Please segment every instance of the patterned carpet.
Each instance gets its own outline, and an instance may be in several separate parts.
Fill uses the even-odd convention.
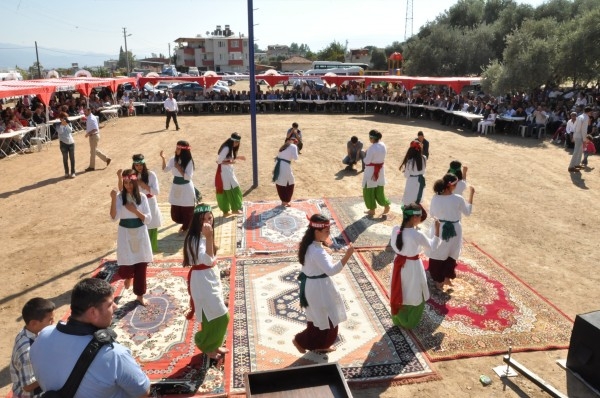
[[[180,224],[176,224],[171,220],[169,203],[159,203],[159,208],[163,217],[163,224],[158,230],[158,244],[159,252],[154,256],[158,259],[171,259],[183,257],[182,247],[185,235],[179,235],[178,232],[181,226]],[[213,204],[213,213],[215,216],[215,240],[219,248],[218,254],[224,256],[231,256],[235,254],[236,244],[236,221],[235,217],[223,218],[221,212],[217,209],[215,204]]]
[[[291,343],[293,336],[305,328],[306,319],[299,306],[297,277],[300,267],[295,256],[285,257],[268,257],[236,259],[236,266],[232,278],[235,305],[233,318],[234,330],[229,346],[233,355],[227,356],[227,377],[232,393],[244,392],[244,373],[248,372],[338,361],[349,384],[365,386],[380,383],[387,385],[424,381],[438,378],[412,341],[402,330],[392,325],[386,299],[372,278],[353,256],[342,272],[334,277],[347,305],[348,320],[340,324],[338,340],[334,346],[338,349],[328,355],[312,353],[300,354]]]
[[[118,268],[115,261],[104,261],[97,276],[110,281],[115,288],[115,294],[118,307],[114,315],[112,326],[117,333],[119,342],[130,349],[133,355],[153,383],[163,380],[185,382],[197,391],[195,396],[225,396],[224,370],[213,363],[195,347],[193,336],[199,329],[200,325],[195,321],[188,321],[184,315],[189,306],[189,297],[187,289],[187,276],[190,269],[181,267],[181,260],[175,261],[156,262],[148,267],[147,274],[148,291],[145,296],[149,303],[146,307],[136,304],[134,295],[131,289],[127,290],[123,289],[123,281],[117,274]],[[228,303],[230,269],[235,261],[231,258],[221,258],[217,261],[222,275],[225,299]]]
[[[331,213],[323,200],[315,199],[308,200],[296,200],[291,203],[291,207],[281,207],[279,201],[245,202],[243,218],[238,217],[237,241],[237,256],[244,256],[283,253],[291,253],[296,251],[299,243],[306,230],[308,223],[307,217],[315,213],[321,213],[331,218]],[[340,236],[336,225],[332,225],[332,236]],[[339,240],[342,245],[344,240]]]
[[[568,348],[572,326],[572,321],[549,302],[535,292],[506,268],[483,252],[474,244],[465,243],[457,269],[457,277],[454,281],[452,290],[440,291],[434,288],[433,282],[429,279],[429,289],[432,295],[426,306],[426,310],[420,325],[411,332],[432,361],[436,361],[470,357],[494,355],[506,352],[510,345],[514,352]],[[390,285],[393,256],[393,252],[378,250],[362,251],[359,256],[367,268],[371,268],[387,294]],[[425,268],[428,262],[424,259]]]
[[[383,209],[379,207],[375,217],[367,217],[365,213],[366,208],[362,197],[350,197],[346,198],[327,198],[327,202],[335,218],[339,223],[339,227],[343,230],[343,234],[347,241],[351,241],[356,249],[385,247],[388,244],[393,226],[398,222],[397,215],[401,213],[400,204],[402,199],[398,197],[392,197],[388,198],[392,201],[391,208],[391,217],[385,218],[381,216]]]

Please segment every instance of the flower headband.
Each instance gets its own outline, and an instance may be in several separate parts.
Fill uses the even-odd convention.
[[[136,181],[137,179],[137,175],[133,174],[125,176],[122,177],[123,181]]]
[[[188,145],[188,146],[177,145],[177,149],[187,150],[191,150],[191,146]]]
[[[322,229],[330,226],[330,221],[320,222],[311,221],[310,218],[309,219],[307,215],[307,219],[309,220],[309,226],[315,229]]]
[[[202,204],[195,207],[194,211],[195,215],[197,213],[211,212],[212,211],[212,207],[210,205]]]
[[[413,140],[410,144],[410,148],[419,149],[419,150],[421,149],[421,145],[419,141]]]

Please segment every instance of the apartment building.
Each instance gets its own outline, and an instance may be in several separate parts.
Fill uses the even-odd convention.
[[[221,25],[217,25],[215,30],[211,32],[207,31],[205,36],[200,35],[190,38],[179,38],[174,41],[180,45],[176,49],[176,66],[196,67],[201,71],[212,70],[218,72],[239,72],[243,73],[247,71],[249,67],[249,55],[248,38],[241,33],[236,34],[230,29],[230,25],[224,25],[225,29],[221,29]]]

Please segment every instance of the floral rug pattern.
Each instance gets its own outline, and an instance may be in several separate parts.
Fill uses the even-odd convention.
[[[373,383],[396,384],[430,380],[438,377],[409,337],[399,328],[393,326],[385,299],[372,277],[353,256],[341,273],[333,277],[343,296],[347,306],[348,320],[339,324],[339,333],[335,351],[327,355],[310,352],[300,355],[291,342],[292,338],[305,327],[306,319],[299,305],[297,277],[301,267],[295,256],[285,257],[269,257],[237,259],[235,273],[233,277],[235,301],[233,320],[234,328],[231,345],[232,355],[228,357],[228,377],[232,394],[244,390],[244,373],[248,372],[338,361],[349,384],[368,385]]]
[[[509,346],[516,352],[568,348],[573,323],[570,319],[499,263],[480,250],[476,245],[465,242],[456,270],[457,276],[451,289],[446,288],[443,292],[435,288],[432,279],[428,280],[431,297],[426,306],[422,321],[411,333],[432,361],[491,355],[507,352]],[[366,267],[370,268],[388,295],[391,278],[393,252],[382,250],[369,250],[359,254]],[[425,268],[427,268],[427,259],[423,257]]]

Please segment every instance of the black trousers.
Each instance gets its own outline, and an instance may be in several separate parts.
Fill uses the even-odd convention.
[[[172,118],[175,125],[178,130],[179,128],[177,120],[177,112],[174,112],[166,110],[166,129],[170,128],[169,127],[170,122],[171,118]]]

